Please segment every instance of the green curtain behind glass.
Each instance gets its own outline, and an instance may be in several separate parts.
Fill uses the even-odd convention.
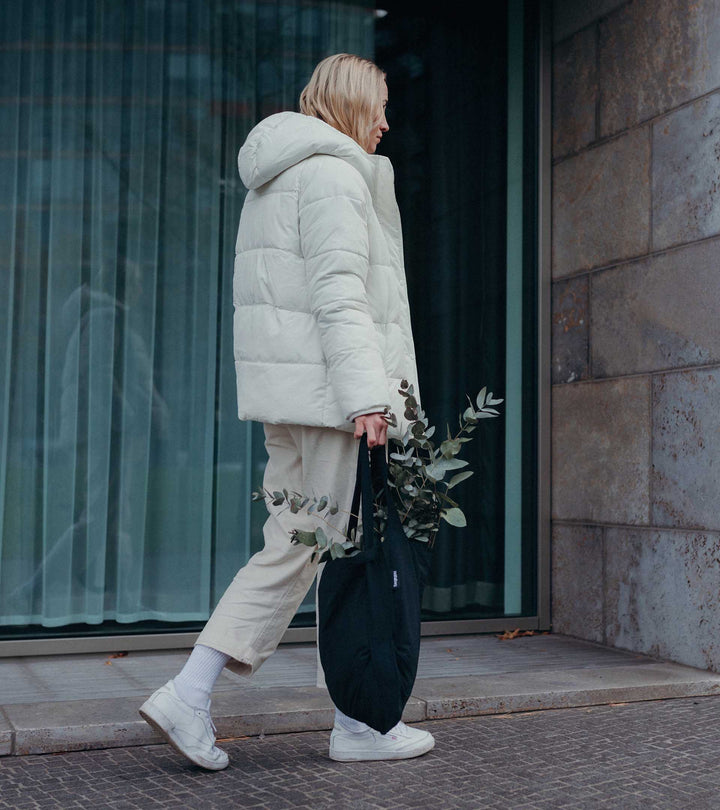
[[[297,0],[250,2],[197,0],[21,0],[0,5],[0,376],[0,624],[60,626],[72,623],[204,620],[229,580],[261,542],[262,510],[250,510],[249,494],[261,477],[265,454],[257,427],[237,422],[233,363],[231,279],[236,229],[244,194],[235,166],[237,151],[250,128],[264,115],[292,108],[315,63],[330,52],[347,51],[373,56],[373,13],[367,4]]]
[[[403,223],[406,267],[423,405],[431,421],[444,435],[446,422],[456,433],[458,414],[467,406],[466,395],[476,395],[485,384],[499,397],[504,397],[506,352],[507,10],[504,3],[485,5],[480,15],[470,15],[464,4],[451,4],[429,17],[419,5],[401,0],[388,0],[389,15],[376,24],[376,59],[388,73],[390,130],[381,147],[392,160]],[[467,514],[468,528],[456,529],[443,525],[437,541],[432,574],[423,602],[429,619],[450,612],[466,618],[503,615],[504,575],[504,426],[502,418],[482,422],[462,454],[476,474],[452,491]]]

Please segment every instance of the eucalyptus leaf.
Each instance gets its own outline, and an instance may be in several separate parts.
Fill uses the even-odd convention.
[[[487,387],[483,387],[477,396],[476,400],[477,408],[480,409],[483,407],[487,390]]]
[[[454,458],[449,459],[442,459],[441,463],[446,470],[458,469],[467,466],[469,462],[465,460]]]
[[[450,439],[442,442],[440,449],[443,456],[447,459],[449,459],[460,451],[461,447],[460,441],[455,439]]]
[[[446,470],[441,467],[439,461],[438,463],[432,464],[425,467],[425,475],[437,482],[441,481],[444,477]]]
[[[314,534],[317,544],[320,549],[324,549],[328,544],[328,538],[324,531],[322,527],[316,527]]]
[[[458,527],[464,527],[467,525],[465,516],[461,509],[454,507],[450,509],[441,511],[440,515],[448,524]]]
[[[315,533],[301,530],[295,530],[292,534],[293,539],[297,542],[307,546],[314,547],[317,543]]]
[[[458,484],[462,481],[472,476],[474,474],[472,470],[459,473],[453,476],[450,480],[447,485],[448,490]]]

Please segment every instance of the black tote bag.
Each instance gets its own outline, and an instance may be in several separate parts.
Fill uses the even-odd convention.
[[[362,550],[354,556],[328,560],[321,577],[318,590],[319,624],[318,640],[320,657],[331,700],[342,712],[384,734],[399,722],[415,681],[419,657],[421,597],[432,555],[426,544],[408,540],[405,535],[387,483],[388,473],[384,447],[375,447],[368,454],[367,439],[364,434],[360,442],[356,483],[348,532],[356,525],[359,506],[362,500]],[[384,503],[387,513],[385,534],[382,543],[373,530],[374,494]]]

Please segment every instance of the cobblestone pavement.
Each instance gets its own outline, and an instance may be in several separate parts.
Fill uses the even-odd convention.
[[[405,762],[342,764],[327,759],[328,732],[314,732],[241,739],[223,744],[232,759],[229,769],[213,774],[196,769],[165,745],[0,759],[0,809],[65,808],[106,808],[116,810],[247,808],[290,810],[405,808],[534,810],[542,808],[674,808],[685,810],[720,809],[720,696],[427,722],[422,725],[436,736],[436,749],[423,757]]]

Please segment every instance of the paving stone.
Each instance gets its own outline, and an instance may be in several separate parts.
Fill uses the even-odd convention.
[[[552,291],[552,383],[568,383],[588,378],[589,374],[588,342],[589,328],[588,276],[584,276],[555,282]]]
[[[603,619],[603,530],[598,527],[567,525],[554,525],[552,535],[552,619],[555,632],[579,637],[602,643],[604,630]]]
[[[682,0],[634,0],[600,23],[600,82],[601,90],[600,123],[602,135],[609,135],[664,112],[717,88],[720,84],[720,62],[715,56],[720,50],[720,0],[697,0],[690,4]]]
[[[652,517],[654,526],[698,528],[712,530],[720,529],[720,468],[716,463],[720,453],[720,410],[717,405],[720,394],[720,369],[701,369],[657,375],[653,379],[653,438]]]
[[[659,249],[678,243],[685,243],[720,233],[720,122],[720,92],[674,112],[654,124],[653,132],[653,249]]]
[[[611,12],[616,8],[624,4],[628,0],[554,0],[553,7],[553,36],[554,42],[558,42],[568,36]]]
[[[592,142],[596,136],[597,77],[596,66],[596,28],[586,28],[553,49],[553,154],[556,158],[571,152],[576,151]]]
[[[720,261],[720,240],[711,240],[593,274],[591,299],[592,317],[590,340],[593,377],[621,375],[717,362],[720,358],[720,331],[717,327],[717,303],[720,298],[720,276],[716,270]]]
[[[557,278],[643,254],[648,250],[650,219],[650,128],[640,128],[614,140],[562,161],[553,168],[553,277]]]
[[[672,655],[674,659],[691,666],[720,671],[720,534],[676,531],[635,530],[623,528],[607,528],[606,534],[606,635],[608,643],[661,657]]]
[[[650,511],[649,495],[650,455],[650,380],[645,377],[553,386],[552,441],[552,456],[553,520],[576,520],[588,523],[603,522],[630,524],[648,524]]]

